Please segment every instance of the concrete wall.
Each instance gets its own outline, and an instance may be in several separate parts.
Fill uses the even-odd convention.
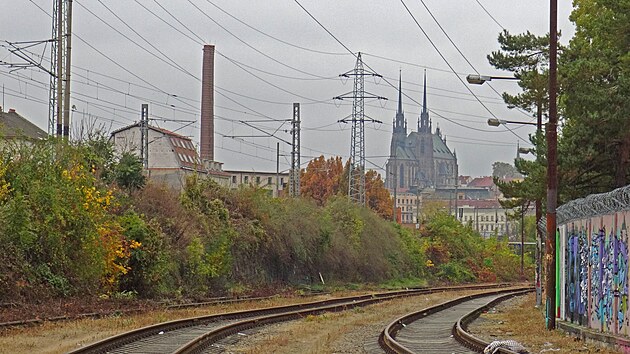
[[[630,211],[621,211],[615,213],[571,221],[559,226],[557,249],[557,314],[561,319],[582,325],[604,333],[630,335],[630,313],[628,307],[628,236],[627,227],[630,217]]]

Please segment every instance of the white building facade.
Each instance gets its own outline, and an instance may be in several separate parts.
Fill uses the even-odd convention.
[[[165,129],[149,126],[148,133],[148,161],[147,175],[152,181],[161,182],[173,188],[180,190],[184,187],[186,177],[191,174],[197,174],[202,177],[211,178],[221,185],[229,186],[229,175],[221,170],[221,163],[213,161],[201,161],[195,147],[190,138],[175,133]],[[110,140],[114,145],[116,153],[121,154],[125,152],[129,152],[140,156],[141,134],[140,124],[138,123],[112,132]]]

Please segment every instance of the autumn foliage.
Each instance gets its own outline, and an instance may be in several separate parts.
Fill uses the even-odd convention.
[[[301,179],[301,192],[302,196],[312,199],[319,205],[323,205],[333,196],[347,195],[348,191],[348,176],[349,162],[343,165],[342,158],[338,156],[326,159],[323,155],[310,161],[306,168],[302,170]],[[380,175],[374,170],[368,170],[365,175],[366,185],[365,189],[367,206],[385,219],[391,219],[393,210],[393,200],[385,187]]]
[[[435,215],[417,234],[390,221],[392,203],[379,175],[373,171],[366,172],[367,207],[352,204],[347,197],[347,169],[340,158],[316,158],[302,174],[304,198],[272,198],[267,191],[255,188],[226,189],[211,181],[191,174],[180,192],[152,183],[131,185],[122,182],[128,178],[140,180],[139,160],[115,157],[109,146],[101,141],[69,142],[51,139],[30,144],[7,144],[0,147],[0,253],[0,302],[56,296],[115,296],[119,294],[135,294],[142,297],[204,297],[221,294],[237,294],[261,288],[296,285],[319,286],[322,277],[327,284],[434,280],[463,281],[501,279],[510,274],[515,261],[505,245],[485,242],[475,233],[448,216]],[[128,170],[123,180],[115,171]]]

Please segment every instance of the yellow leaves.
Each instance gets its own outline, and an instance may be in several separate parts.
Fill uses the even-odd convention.
[[[7,167],[8,166],[4,165],[0,162],[0,201],[3,201],[8,195],[11,189],[10,187],[10,183],[5,180],[4,177],[6,173]]]
[[[436,266],[435,265],[432,261],[433,260],[428,259],[430,260],[427,260],[425,266],[429,268],[432,267]]]
[[[116,222],[111,221],[97,227],[97,230],[102,248],[104,252],[103,258],[105,263],[105,273],[103,282],[109,290],[113,290],[117,284],[120,277],[128,273],[132,269],[127,265],[131,256],[131,250],[141,248],[141,243],[134,240],[127,240],[122,233],[122,227]]]

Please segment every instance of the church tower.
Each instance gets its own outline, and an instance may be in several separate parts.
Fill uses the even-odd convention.
[[[432,134],[432,128],[431,123],[427,109],[427,99],[426,76],[426,69],[424,72],[423,101],[423,107],[418,124],[418,133],[427,133]]]
[[[411,173],[410,184],[419,188],[430,187],[434,187],[435,185],[434,141],[432,131],[431,121],[429,117],[427,106],[426,69],[424,73],[423,98],[423,104],[421,113],[418,120],[418,128],[412,139],[413,153],[415,159]]]
[[[393,122],[393,131],[391,143],[390,148],[390,156],[395,156],[397,147],[400,146],[404,146],[405,139],[407,136],[407,124],[404,117],[404,113],[402,103],[401,77],[401,73],[399,71],[399,78],[398,101],[398,106],[395,118]]]

